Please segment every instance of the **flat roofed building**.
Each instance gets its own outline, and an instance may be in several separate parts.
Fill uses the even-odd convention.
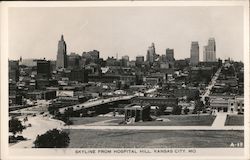
[[[9,81],[16,82],[20,81],[19,80],[19,62],[17,61],[11,61],[7,62],[9,63]]]
[[[169,107],[173,108],[173,107],[178,105],[178,98],[174,97],[166,97],[163,96],[159,97],[136,97],[131,100],[134,103],[148,103],[153,106],[158,106],[160,111],[160,114],[165,114],[164,111],[165,111],[167,107]]]
[[[50,61],[42,60],[37,60],[37,74],[36,78],[39,79],[45,79],[49,80],[47,79],[51,78],[51,72],[50,72],[51,70],[50,65]]]
[[[48,100],[55,99],[56,97],[56,91],[35,91],[27,93],[27,97],[33,100],[42,99]]]
[[[174,49],[171,49],[167,48],[166,51],[166,63],[168,64],[168,68],[173,68],[174,66],[174,60],[175,62],[174,55]]]
[[[67,65],[68,69],[76,69],[80,68],[80,64],[81,56],[75,53],[72,53],[66,57],[68,58],[67,61]]]
[[[100,57],[100,52],[97,50],[92,50],[94,51],[83,52],[82,54],[82,58],[90,59],[95,60],[99,59]]]
[[[128,61],[129,61],[129,56],[128,55],[124,55],[123,57],[122,55],[122,59]]]
[[[136,56],[136,63],[140,64],[144,62],[144,56]]]
[[[244,97],[235,97],[235,99],[229,99],[228,102],[228,109],[229,113],[244,113]]]
[[[20,65],[28,66],[29,67],[33,67],[37,65],[37,63],[36,59],[20,59],[19,64]]]
[[[213,110],[217,110],[217,112],[228,112],[228,99],[222,98],[213,98],[215,99],[211,99],[210,102],[210,106]]]
[[[216,46],[215,39],[213,38],[209,38],[208,43],[208,44],[209,45],[205,46],[204,47],[203,53],[204,51],[203,58],[204,62],[216,62]]]
[[[191,56],[190,57],[190,65],[197,65],[199,62],[199,45],[197,41],[195,41],[191,43],[191,47],[190,52]]]
[[[210,107],[218,112],[222,112],[235,113],[244,113],[244,97],[225,96],[212,96],[214,97],[209,97],[211,98],[210,103]]]
[[[132,122],[144,121],[148,121],[151,120],[150,113],[150,104],[146,103],[135,103],[125,106],[125,122],[129,123],[129,122],[133,123]]]

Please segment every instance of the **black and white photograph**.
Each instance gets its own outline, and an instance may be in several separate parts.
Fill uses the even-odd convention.
[[[2,138],[6,142],[4,152],[5,157],[13,156],[17,159],[33,151],[32,155],[41,151],[40,156],[64,156],[68,151],[71,156],[79,157],[105,155],[106,157],[114,155],[123,156],[162,156],[167,158],[173,156],[205,156],[209,158],[230,156],[231,159],[247,158],[249,154],[249,92],[249,36],[249,4],[247,0],[237,1],[209,2],[205,1],[193,2],[115,2],[67,2],[55,3],[23,2],[16,3],[6,2],[2,4],[1,46],[5,49],[1,49],[1,110]],[[44,149],[52,152],[46,154]]]

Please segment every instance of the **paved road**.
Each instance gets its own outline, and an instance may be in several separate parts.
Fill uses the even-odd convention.
[[[70,107],[74,107],[73,108],[74,111],[79,110],[84,108],[88,108],[96,106],[103,104],[117,101],[122,100],[127,100],[137,96],[135,93],[134,95],[130,95],[115,97],[113,97],[105,99],[100,99],[90,102],[86,102],[79,104],[74,105],[65,107],[64,108],[60,108],[59,111],[60,113],[64,113],[66,111],[64,110]],[[157,89],[157,87],[153,87],[153,88],[146,91],[146,93],[152,93],[156,91]]]
[[[20,109],[13,111],[9,112],[15,114],[19,113],[24,114],[36,114],[47,111],[47,107],[49,106],[50,102],[45,100],[37,100],[38,102],[38,104],[31,107]]]
[[[96,126],[78,125],[74,125],[70,126],[64,126],[63,129],[94,129],[92,130],[101,129],[118,130],[244,130],[244,126],[225,126],[221,127],[207,126]]]
[[[211,80],[211,82],[208,86],[207,89],[201,97],[201,99],[205,105],[205,97],[209,96],[211,90],[215,84],[217,79],[218,79],[219,75],[221,71],[221,67],[220,67],[215,74]]]
[[[55,128],[60,129],[62,128],[64,124],[63,122],[58,120],[52,119],[46,117],[42,117],[40,114],[39,116],[33,117],[28,117],[28,121],[24,123],[26,124],[26,125],[30,123],[32,126],[33,127],[28,127],[25,129],[23,131],[21,135],[26,138],[28,138],[28,140],[24,141],[20,141],[20,142],[15,144],[10,147],[15,148],[30,148],[33,146],[33,142],[34,142],[37,136],[45,133],[49,130]],[[20,120],[22,120],[21,118]]]
[[[89,108],[95,106],[97,106],[103,104],[117,101],[122,100],[127,100],[132,98],[136,96],[134,95],[129,95],[131,96],[126,96],[114,97],[105,99],[101,99],[90,102],[87,102],[83,103],[70,106],[62,108],[59,109],[59,110],[60,113],[64,113],[66,111],[64,110],[70,107],[74,107],[73,108],[74,111],[79,110],[85,108]]]

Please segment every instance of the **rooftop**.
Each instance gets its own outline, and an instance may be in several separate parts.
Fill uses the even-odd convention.
[[[142,104],[136,103],[132,103],[134,104],[130,104],[126,106],[125,105],[125,109],[144,109],[149,107],[151,106],[147,103]]]

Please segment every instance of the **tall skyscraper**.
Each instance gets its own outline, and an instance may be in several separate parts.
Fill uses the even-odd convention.
[[[154,43],[152,43],[151,47],[150,45],[147,51],[147,55],[146,60],[150,63],[152,64],[152,62],[153,64],[156,58],[155,47]]]
[[[174,49],[171,49],[167,48],[166,51],[166,61],[169,62],[173,62],[174,60]]]
[[[171,49],[167,48],[166,51],[166,62],[169,66],[169,68],[173,68],[174,64],[174,49]]]
[[[216,60],[216,46],[215,39],[213,38],[209,38],[208,43],[208,45],[206,46],[204,46],[203,55],[203,61],[206,62],[215,62]]]
[[[66,42],[64,40],[63,34],[62,36],[61,34],[61,38],[59,42],[58,43],[57,59],[56,63],[56,67],[57,69],[62,68],[67,68],[67,58],[66,51],[67,53]]]
[[[199,61],[199,45],[197,41],[195,41],[191,43],[191,47],[190,52],[191,53],[190,60],[190,65],[197,65]]]

